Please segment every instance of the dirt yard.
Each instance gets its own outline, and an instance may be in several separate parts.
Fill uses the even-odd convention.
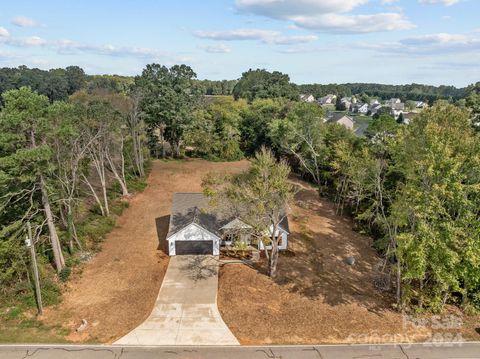
[[[322,343],[368,343],[421,341],[430,339],[432,335],[431,329],[426,326],[415,326],[409,321],[404,321],[401,315],[391,309],[394,299],[389,293],[378,291],[373,284],[381,260],[371,246],[372,242],[370,238],[360,235],[352,230],[353,224],[349,219],[335,215],[335,206],[328,201],[318,198],[317,192],[307,184],[295,179],[300,189],[289,217],[291,235],[289,245],[291,252],[279,258],[279,273],[274,282],[264,274],[264,268],[251,268],[241,264],[228,264],[223,266],[220,275],[218,300],[221,313],[226,323],[242,344],[299,344]],[[446,331],[439,339],[456,340],[458,331]],[[480,338],[471,327],[464,330],[463,338]],[[355,263],[352,267],[344,261],[349,256],[355,257]]]
[[[352,221],[335,215],[333,204],[319,199],[315,191],[305,183],[297,181],[302,188],[297,197],[290,220],[291,232],[290,243],[291,255],[280,258],[278,279],[274,282],[262,273],[262,269],[254,269],[241,264],[225,265],[221,272],[218,298],[220,311],[226,323],[243,344],[281,343],[285,344],[355,342],[367,342],[373,337],[375,342],[421,340],[428,337],[429,331],[416,328],[404,328],[401,316],[391,309],[392,298],[376,290],[372,284],[376,266],[380,260],[371,246],[371,240],[352,231]],[[74,273],[60,305],[55,308],[48,308],[43,318],[46,324],[68,328],[67,341],[110,343],[127,333],[145,320],[151,312],[168,263],[168,258],[160,249],[160,241],[165,238],[168,228],[172,193],[177,192],[201,191],[201,178],[210,171],[226,171],[237,172],[248,168],[248,162],[216,163],[199,160],[181,161],[155,161],[145,191],[131,198],[129,206],[118,219],[116,228],[108,235],[99,253],[84,266],[82,273]],[[82,319],[87,319],[87,329],[79,333],[75,332]],[[344,262],[345,256],[354,256],[357,262],[351,267]],[[473,331],[471,339],[479,339]]]
[[[55,308],[49,308],[42,319],[49,324],[61,325],[70,329],[68,340],[79,342],[93,342],[110,343],[127,333],[146,319],[150,313],[159,290],[168,262],[168,257],[160,250],[159,241],[165,239],[168,228],[172,194],[176,192],[201,191],[201,178],[210,171],[239,171],[248,167],[248,162],[244,161],[232,163],[214,163],[198,160],[186,161],[155,161],[144,192],[136,195],[129,200],[130,204],[118,220],[116,228],[109,234],[102,246],[102,250],[84,267],[82,273],[75,276],[69,283],[61,304]],[[84,318],[88,323],[87,329],[79,333],[74,332]]]

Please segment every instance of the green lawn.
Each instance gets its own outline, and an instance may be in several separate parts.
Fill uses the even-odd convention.
[[[29,313],[25,313],[18,307],[11,307],[9,308],[1,307],[0,322],[0,343],[65,343],[69,342],[63,337],[68,334],[68,330],[57,326],[49,326],[38,320]]]

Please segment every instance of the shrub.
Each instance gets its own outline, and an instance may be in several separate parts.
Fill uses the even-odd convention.
[[[59,274],[59,278],[62,282],[66,282],[69,278],[71,273],[71,268],[69,266],[65,266]]]

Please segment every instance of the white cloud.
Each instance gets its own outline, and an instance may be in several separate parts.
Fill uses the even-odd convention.
[[[403,30],[415,27],[401,12],[396,12],[369,14],[358,14],[353,15],[348,13],[357,7],[368,3],[368,0],[236,0],[236,6],[239,11],[267,17],[279,20],[291,21],[298,27],[316,31],[340,33],[361,33]],[[395,0],[383,0],[382,3],[391,3]]]
[[[40,24],[34,20],[30,18],[23,16],[18,16],[12,19],[12,23],[20,27],[36,27],[40,26]]]
[[[219,31],[195,31],[193,35],[200,38],[223,41],[250,40],[255,40],[263,42],[263,43],[279,45],[288,45],[312,42],[319,38],[315,35],[308,35],[286,36],[282,35],[280,32],[267,30],[253,29],[235,29],[237,30]]]
[[[227,46],[224,44],[214,44],[212,45],[200,45],[198,46],[199,48],[204,50],[209,53],[227,53],[231,52],[231,49]]]
[[[386,5],[394,3],[400,1],[398,0],[380,0],[380,2],[382,5]]]
[[[460,0],[419,0],[419,3],[424,4],[442,4],[446,6],[450,6],[456,4],[460,2]]]
[[[165,63],[184,62],[191,62],[191,58],[176,56],[176,55],[151,48],[128,46],[116,46],[109,44],[96,44],[82,43],[70,40],[48,40],[37,36],[25,37],[5,37],[0,37],[0,44],[3,44],[16,47],[23,47],[27,48],[42,47],[55,51],[60,54],[72,54],[85,53],[104,56],[125,57],[130,57],[149,60],[147,61],[164,61]]]
[[[333,14],[321,15],[313,17],[297,17],[293,19],[298,26],[312,30],[339,33],[364,33],[388,31],[412,29],[415,26],[400,14],[396,13],[380,13],[369,15],[349,15]]]
[[[307,53],[311,53],[319,50],[316,48],[295,47],[287,47],[285,48],[280,48],[276,50],[276,52],[284,54],[294,54]]]
[[[1,51],[0,49],[0,61],[12,59],[18,57],[18,56],[10,52]]]
[[[279,32],[267,30],[249,29],[236,29],[238,30],[220,31],[196,31],[192,34],[197,37],[207,39],[227,41],[242,40],[259,40],[267,38],[271,38],[277,36]]]
[[[4,27],[0,27],[0,38],[5,37],[9,37],[10,35],[9,31],[5,28]]]
[[[258,15],[262,15],[268,17],[280,19],[287,19],[293,16],[301,16],[316,15],[328,13],[339,13],[351,11],[356,7],[360,5],[366,4],[369,0],[235,0],[236,7],[241,11]]]
[[[437,54],[460,53],[476,51],[480,50],[480,38],[474,37],[467,35],[457,34],[439,33],[437,34],[432,34],[412,37],[403,39],[396,42],[380,43],[376,44],[366,43],[357,44],[358,47],[365,49],[375,50],[380,52],[410,55],[426,55]]]

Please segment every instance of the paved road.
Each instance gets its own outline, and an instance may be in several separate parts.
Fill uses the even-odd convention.
[[[151,314],[144,323],[113,344],[121,345],[239,345],[237,340],[223,321],[217,307],[216,301],[218,286],[218,257],[205,256],[175,256],[171,258],[154,308]]]
[[[136,347],[100,346],[0,346],[0,359],[136,359],[254,359],[369,359],[480,359],[480,343],[470,343],[468,344],[453,344],[440,346],[410,345],[382,345],[378,346],[358,345],[318,346],[298,346],[242,347],[238,346],[224,347]]]

